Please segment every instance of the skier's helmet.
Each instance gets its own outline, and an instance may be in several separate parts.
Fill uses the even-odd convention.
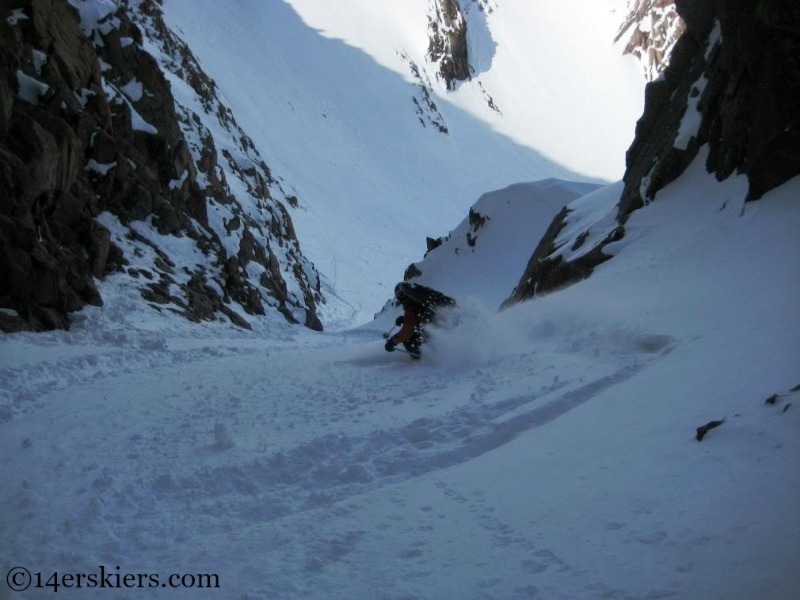
[[[410,284],[406,282],[401,282],[396,285],[394,291],[395,297],[399,302],[403,302],[405,300],[410,299],[408,292],[410,288]]]

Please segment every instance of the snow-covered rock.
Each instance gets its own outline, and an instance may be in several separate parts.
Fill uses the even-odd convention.
[[[668,65],[671,52],[684,29],[684,24],[677,11],[674,0],[627,0],[624,19],[615,40],[624,42],[624,53],[634,55],[640,60],[649,81],[655,80]]]
[[[248,318],[269,312],[316,329],[322,327],[315,311],[321,300],[319,277],[313,265],[303,256],[284,202],[291,202],[263,160],[186,46],[163,24],[160,3],[149,0],[121,3],[108,0],[39,0],[20,3],[10,18],[0,20],[4,76],[0,80],[3,175],[0,181],[4,204],[0,214],[0,237],[4,251],[0,260],[0,306],[14,312],[0,319],[1,329],[69,327],[69,314],[87,303],[101,304],[103,285],[134,285],[156,309],[177,311],[192,320],[223,318],[249,328]]]
[[[434,287],[457,299],[471,298],[490,310],[496,310],[512,291],[530,256],[530,250],[542,237],[553,218],[566,205],[598,188],[596,184],[573,182],[556,179],[548,179],[536,182],[516,184],[503,189],[484,194],[470,209],[466,218],[448,235],[436,241],[431,240],[430,247],[423,260],[412,264],[406,271],[406,279]]]
[[[439,65],[439,75],[446,83],[447,89],[453,89],[456,81],[463,81],[470,78],[469,56],[467,42],[467,24],[458,0],[432,0],[432,8],[433,14],[429,16],[429,36],[428,57],[430,61]]]

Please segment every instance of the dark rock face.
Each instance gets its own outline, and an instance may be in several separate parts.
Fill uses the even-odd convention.
[[[707,131],[707,139],[713,143],[707,167],[721,179],[738,169],[747,174],[750,184],[750,198],[755,199],[800,173],[800,31],[800,4],[786,0],[765,0],[755,4],[741,1],[727,3],[720,7],[719,16],[724,37],[728,31],[729,43],[724,43],[718,56],[714,56],[708,68],[711,85],[706,104],[701,135]]]
[[[26,328],[41,329],[67,327],[66,313],[87,304],[103,304],[91,277],[93,271],[101,275],[116,266],[108,264],[108,231],[92,218],[94,199],[90,173],[84,170],[95,132],[113,132],[113,115],[103,93],[99,62],[91,45],[80,33],[74,11],[65,1],[45,0],[36,2],[3,3],[2,14],[13,16],[0,20],[0,236],[0,307],[17,309],[27,323],[8,326],[12,329]],[[81,99],[93,100],[92,112],[82,110]],[[73,90],[84,90],[83,97],[75,97]]]
[[[662,78],[647,85],[644,113],[637,124],[635,139],[627,154],[627,168],[617,214],[618,228],[573,264],[550,257],[556,249],[554,243],[568,218],[568,210],[559,215],[550,227],[553,234],[542,239],[509,302],[518,302],[589,276],[596,265],[610,258],[602,253],[603,246],[624,236],[624,225],[630,213],[653,199],[658,191],[677,178],[696,157],[701,147],[708,144],[709,152],[706,168],[721,180],[736,172],[747,174],[749,182],[749,200],[754,200],[800,173],[800,37],[800,4],[783,0],[679,0],[675,3],[687,29],[677,42]]]
[[[675,179],[695,157],[703,144],[709,144],[708,170],[722,180],[737,171],[747,174],[750,185],[750,199],[758,199],[766,192],[800,173],[800,130],[798,126],[800,107],[800,5],[782,0],[770,0],[757,3],[746,0],[711,0],[688,2],[678,0],[677,7],[687,25],[687,31],[677,44],[664,80],[648,85],[645,111],[637,126],[636,138],[627,155],[626,185],[620,204],[620,219],[653,198],[656,192]],[[690,111],[698,111],[699,127],[682,148],[675,137],[683,119],[691,117]]]
[[[470,80],[470,71],[468,59],[467,32],[467,23],[457,0],[433,0],[433,14],[429,19],[429,37],[428,58],[434,63],[439,63],[439,74],[446,83],[447,89],[455,89],[456,82]]]
[[[204,75],[189,51],[165,26],[155,0],[144,0],[132,8],[98,5],[106,14],[80,13],[66,0],[0,0],[0,163],[0,308],[15,310],[20,317],[2,316],[0,330],[67,328],[70,313],[87,304],[103,304],[94,280],[115,273],[138,280],[143,298],[155,305],[164,304],[192,320],[227,318],[241,326],[250,326],[231,304],[254,316],[274,308],[290,320],[318,329],[319,277],[300,251],[288,212],[270,191],[280,189],[250,141],[216,97],[215,84]],[[163,62],[170,62],[179,76],[196,90],[208,115],[213,113],[237,139],[239,156],[228,150],[218,157],[214,139],[198,115],[176,103],[161,64],[141,46],[146,35],[164,48]],[[165,252],[169,238],[187,239],[204,261],[185,262]],[[248,190],[248,210],[231,193],[226,176],[241,178]]]

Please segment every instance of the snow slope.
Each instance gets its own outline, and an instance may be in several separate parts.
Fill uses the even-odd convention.
[[[448,94],[433,74],[434,90],[443,102],[458,107],[516,142],[533,149],[586,176],[615,180],[624,173],[624,157],[634,133],[635,117],[643,110],[643,80],[638,62],[622,55],[622,46],[612,43],[625,15],[626,3],[615,0],[588,2],[581,0],[506,0],[482,2],[463,0],[458,2],[466,16],[470,66],[474,78],[460,85],[456,94]],[[343,0],[334,4],[305,0],[289,0],[304,21],[330,38],[339,39],[368,53],[382,65],[408,77],[408,66],[402,55],[409,56],[432,73],[436,68],[425,64],[428,45],[427,22],[431,1],[413,0],[400,3],[389,0]],[[492,99],[497,110],[488,107],[488,97]]]
[[[800,382],[798,239],[800,179],[795,179],[755,203],[743,205],[746,186],[742,176],[720,184],[703,172],[701,155],[688,173],[659,193],[653,204],[632,214],[615,257],[578,285],[497,314],[468,308],[458,329],[438,333],[422,362],[382,350],[380,323],[347,332],[316,334],[278,323],[249,333],[211,324],[189,326],[173,317],[136,312],[133,294],[106,294],[106,308],[85,310],[72,331],[0,337],[0,476],[0,565],[43,574],[95,574],[144,574],[143,589],[102,589],[83,576],[81,590],[58,589],[68,597],[173,598],[548,598],[788,599],[800,594],[796,570],[800,555],[800,393],[789,391]],[[219,590],[162,589],[170,574],[215,574]],[[694,438],[698,425],[725,419],[699,443]],[[473,295],[484,300],[494,294],[476,276]],[[25,598],[53,598],[52,587],[23,593]],[[479,235],[503,235],[488,228]]]
[[[471,207],[467,217],[443,240],[441,245],[427,253],[423,260],[413,264],[420,274],[412,281],[431,286],[453,297],[468,298],[488,310],[498,310],[503,302],[510,296],[529,260],[532,252],[554,218],[565,205],[588,194],[598,187],[594,184],[548,179],[536,182],[520,183],[485,194]],[[618,198],[621,188],[620,184],[601,187],[605,192]]]
[[[408,264],[421,258],[425,237],[445,235],[483,193],[517,183],[550,178],[599,181],[619,178],[642,104],[644,79],[636,65],[613,48],[614,27],[596,29],[599,8],[590,8],[568,22],[573,35],[562,37],[566,14],[558,2],[548,2],[548,13],[533,13],[517,0],[506,2],[489,14],[471,9],[471,20],[484,19],[483,30],[475,24],[476,61],[485,61],[489,35],[497,37],[497,54],[475,79],[450,95],[435,77],[436,67],[425,63],[428,3],[424,0],[319,2],[165,0],[165,19],[188,42],[206,71],[216,81],[237,118],[287,193],[296,195],[301,206],[291,212],[302,248],[323,276],[329,304],[321,310],[325,327],[335,329],[366,321],[380,308]],[[487,93],[498,102],[502,116],[487,107]],[[592,69],[577,68],[592,55]],[[548,50],[540,44],[559,41],[557,48]],[[605,11],[602,23],[611,21]]]

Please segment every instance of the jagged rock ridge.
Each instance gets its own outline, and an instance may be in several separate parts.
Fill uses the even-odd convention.
[[[637,57],[642,64],[648,81],[654,81],[667,66],[671,52],[684,30],[684,24],[677,12],[674,0],[629,0],[625,18],[614,41],[625,40],[624,53]]]
[[[644,112],[637,124],[635,139],[628,152],[623,189],[611,223],[603,223],[603,238],[582,249],[592,229],[585,228],[567,239],[560,235],[569,223],[571,212],[568,206],[552,222],[507,304],[528,299],[590,275],[594,267],[610,258],[602,248],[625,235],[625,223],[630,213],[654,199],[658,191],[678,177],[707,143],[709,150],[706,168],[721,181],[735,172],[746,173],[749,183],[748,201],[756,199],[800,173],[800,127],[800,5],[776,0],[754,3],[743,0],[679,0],[676,5],[687,29],[676,44],[663,77],[647,85]],[[567,245],[579,251],[574,259],[565,260],[558,250]]]
[[[315,308],[321,300],[317,270],[302,256],[288,212],[275,195],[290,201],[228,109],[218,100],[214,83],[202,71],[186,47],[163,23],[160,5],[154,0],[115,3],[108,0],[5,0],[0,3],[0,241],[0,301],[2,330],[69,327],[68,313],[102,301],[93,279],[114,273],[137,281],[144,298],[157,308],[175,311],[193,320],[226,318],[248,328],[247,315],[260,315],[274,309],[290,321],[321,329]],[[180,85],[182,103],[176,102],[171,90]],[[235,178],[239,191],[234,195],[229,184]]]

